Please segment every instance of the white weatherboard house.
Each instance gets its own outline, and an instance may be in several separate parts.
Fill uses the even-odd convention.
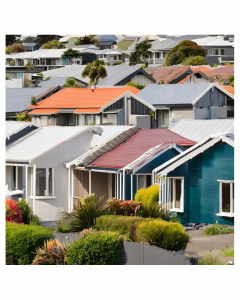
[[[21,192],[19,196],[27,199],[31,207],[34,214],[38,215],[42,222],[58,220],[62,211],[70,211],[69,195],[70,170],[65,169],[64,162],[68,162],[89,150],[94,129],[96,133],[102,133],[99,129],[89,126],[62,127],[54,126],[46,126],[38,129],[13,143],[6,148],[6,183],[8,191],[8,196],[6,193],[6,198],[13,198],[14,191],[18,190]]]
[[[33,131],[27,133],[22,131],[35,126],[29,122],[14,122],[6,121],[6,139],[12,136],[18,135],[6,148],[6,187],[5,198],[17,200],[20,198],[26,198],[30,205],[34,214],[40,217],[42,224],[49,225],[60,218],[60,212],[65,211],[72,212],[74,203],[72,198],[76,199],[73,194],[73,180],[75,164],[75,160],[83,155],[92,151],[91,149],[97,149],[99,145],[103,145],[114,137],[131,128],[133,126],[103,126],[99,127],[89,126],[77,126],[71,127],[53,126],[35,127]]]

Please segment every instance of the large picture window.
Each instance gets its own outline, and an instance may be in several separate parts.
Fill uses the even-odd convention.
[[[36,171],[36,196],[53,196],[53,169],[51,168],[37,168]]]
[[[219,214],[217,215],[233,217],[234,215],[234,181],[230,181],[218,180],[220,185],[219,192]]]

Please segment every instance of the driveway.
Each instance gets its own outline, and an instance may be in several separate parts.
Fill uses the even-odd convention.
[[[227,263],[230,261],[234,262],[234,258],[230,257],[222,257],[220,249],[223,248],[230,247],[234,247],[234,233],[221,235],[216,235],[206,236],[202,234],[205,228],[201,228],[198,230],[193,230],[187,231],[191,238],[185,251],[185,255],[187,254],[191,257],[199,258],[200,257],[207,254],[212,253],[218,256]]]

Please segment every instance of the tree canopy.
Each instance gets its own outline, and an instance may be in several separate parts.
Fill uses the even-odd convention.
[[[73,78],[68,78],[67,77],[66,82],[63,86],[63,87],[68,88],[80,88],[82,87],[78,84],[77,83],[75,79]]]
[[[51,40],[53,41],[49,41],[41,46],[42,49],[56,49],[54,48],[60,49],[65,48],[64,44],[60,42],[57,40]]]
[[[186,66],[191,66],[204,65],[208,64],[206,62],[206,58],[202,56],[191,56],[187,58],[180,64],[182,64]]]
[[[230,86],[234,87],[234,75],[230,75],[232,76],[228,77],[228,81]]]
[[[17,36],[15,35],[6,35],[6,46],[8,46],[14,44],[16,40]]]
[[[94,86],[96,87],[101,77],[102,79],[105,78],[107,75],[107,71],[105,67],[104,62],[101,60],[96,60],[91,63],[88,63],[84,70],[83,69],[82,76],[83,78],[87,77],[91,78],[90,79],[89,85]]]
[[[5,51],[6,51],[6,54],[15,53],[25,52],[25,50],[22,44],[14,44],[9,46],[8,46]]]
[[[75,44],[76,46],[81,45],[85,45],[90,44],[94,45],[98,47],[99,45],[99,39],[95,38],[95,35],[91,35],[87,36],[86,35],[83,37],[79,38],[77,42]]]
[[[143,42],[139,43],[135,46],[135,50],[130,56],[130,62],[131,64],[135,64],[139,62],[141,57],[142,57],[145,63],[146,59],[148,56],[149,49],[152,47],[152,44],[147,41],[149,40],[144,40]]]
[[[205,52],[204,48],[203,48],[196,43],[192,41],[188,40],[183,40],[185,41],[182,41],[170,51],[168,53],[166,57],[165,65],[168,66],[174,65],[182,63],[185,59],[191,56],[198,56],[205,57]]]
[[[46,43],[53,40],[59,40],[59,38],[55,35],[37,35],[37,36],[34,41],[35,41],[35,43],[45,44]]]
[[[63,58],[80,58],[81,56],[80,52],[77,50],[75,50],[71,48],[70,48],[64,52],[61,56]]]

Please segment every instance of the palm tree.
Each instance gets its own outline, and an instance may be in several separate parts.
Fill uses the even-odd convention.
[[[84,70],[83,69],[82,76],[83,78],[87,77],[91,78],[90,79],[89,85],[96,87],[101,77],[103,80],[107,75],[107,71],[102,60],[98,60],[98,59],[90,63],[88,63]]]

